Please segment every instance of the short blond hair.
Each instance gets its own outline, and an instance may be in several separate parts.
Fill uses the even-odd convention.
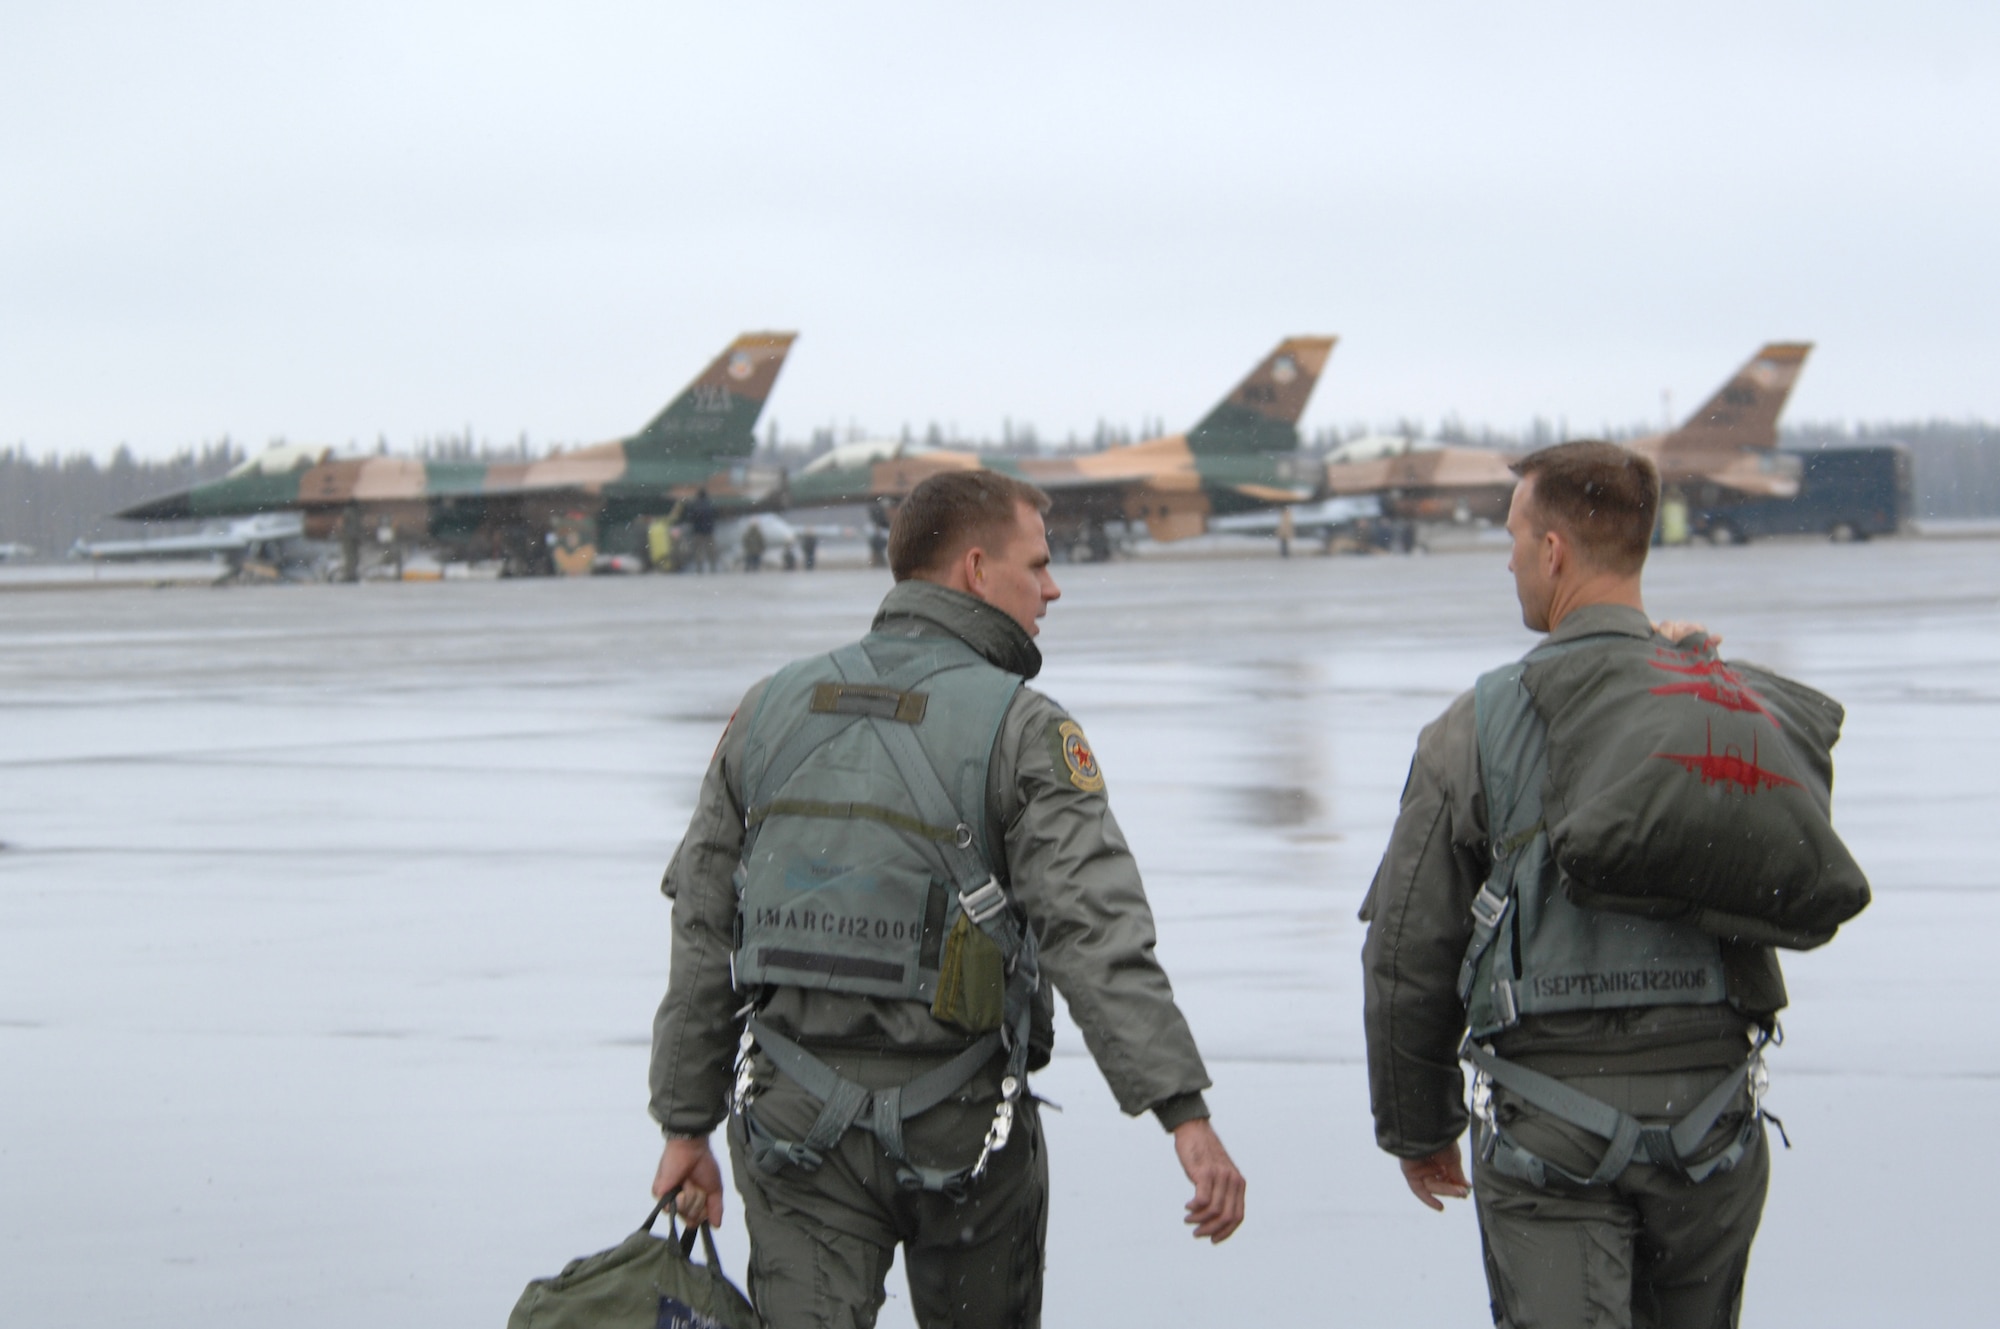
[[[1041,489],[1018,479],[988,470],[963,470],[938,473],[919,483],[897,508],[890,529],[888,555],[893,578],[898,582],[940,571],[967,548],[1008,537],[1017,521],[1017,508],[1023,504],[1045,515],[1052,501]]]

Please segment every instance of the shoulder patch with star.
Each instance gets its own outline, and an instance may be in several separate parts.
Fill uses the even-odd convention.
[[[1105,784],[1101,769],[1081,728],[1074,721],[1066,719],[1052,725],[1049,731],[1058,769],[1064,772],[1073,786],[1084,792],[1101,792]]]

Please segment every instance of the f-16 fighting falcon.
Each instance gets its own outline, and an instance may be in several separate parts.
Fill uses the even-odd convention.
[[[1056,550],[1078,545],[1103,551],[1105,523],[1143,524],[1153,540],[1170,541],[1204,533],[1209,517],[1308,502],[1319,497],[1322,480],[1316,460],[1300,454],[1297,424],[1337,339],[1332,336],[1299,336],[1283,340],[1205,417],[1189,431],[1075,457],[1019,457],[889,443],[856,443],[837,448],[790,478],[790,498],[794,507],[901,499],[926,477],[946,471],[988,469],[1026,479],[1048,495],[1052,503],[1047,519],[1050,543]]]
[[[286,511],[303,512],[308,538],[341,538],[351,551],[360,531],[433,542],[479,557],[503,559],[510,573],[590,572],[600,547],[639,548],[646,520],[703,491],[724,514],[774,507],[783,492],[782,474],[750,467],[756,422],[796,335],[764,331],[740,336],[648,424],[628,438],[521,462],[438,461],[386,456],[336,458],[328,449],[285,446],[270,449],[221,478],[117,513],[126,520],[167,521]]]
[[[1653,462],[1664,490],[1682,492],[1699,507],[1745,498],[1789,498],[1798,493],[1799,459],[1777,451],[1777,422],[1812,343],[1768,343],[1677,429],[1628,442],[1624,446]],[[1335,451],[1326,469],[1327,491],[1336,496],[1379,495],[1386,515],[1421,521],[1482,519],[1504,521],[1517,477],[1508,469],[1516,456],[1492,449],[1418,444],[1385,454],[1371,446],[1363,456]]]

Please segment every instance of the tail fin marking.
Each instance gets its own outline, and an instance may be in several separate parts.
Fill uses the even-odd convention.
[[[755,446],[754,428],[796,334],[787,332],[743,333],[644,428],[625,442],[628,454],[653,458],[680,457],[726,458],[751,456]]]
[[[1713,396],[1668,437],[1671,443],[1692,447],[1771,450],[1777,446],[1777,422],[1812,343],[1768,343]]]
[[[1298,446],[1297,424],[1338,338],[1329,336],[1299,336],[1283,341],[1187,435],[1190,450],[1198,455],[1290,451]]]

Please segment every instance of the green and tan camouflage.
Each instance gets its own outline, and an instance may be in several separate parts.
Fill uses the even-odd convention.
[[[1789,498],[1797,494],[1801,468],[1797,458],[1778,451],[1778,421],[1812,343],[1767,343],[1713,396],[1676,429],[1623,444],[1654,461],[1665,489],[1679,489],[1704,507],[1735,498]],[[1331,462],[1326,468],[1326,491],[1335,496],[1377,495],[1389,515],[1423,521],[1483,518],[1498,523],[1504,521],[1516,477],[1507,468],[1520,454],[1468,447],[1434,447],[1363,460]]]
[[[324,540],[358,528],[372,536],[385,529],[398,539],[432,541],[473,556],[502,559],[515,571],[589,572],[599,548],[636,549],[643,545],[645,523],[704,488],[722,514],[768,510],[783,499],[783,473],[751,465],[755,424],[797,334],[766,332],[742,334],[650,422],[629,438],[521,462],[432,461],[394,456],[335,457],[329,449],[281,445],[251,459],[220,479],[119,512],[127,520],[183,520],[292,510],[304,513],[306,535]]]
[[[989,469],[1017,476],[1045,489],[1054,503],[1048,517],[1051,544],[1080,541],[1088,528],[1115,521],[1144,526],[1155,540],[1173,540],[1203,533],[1211,516],[1312,501],[1321,495],[1322,467],[1299,451],[1297,423],[1336,343],[1333,336],[1302,336],[1285,339],[1199,423],[1189,431],[1075,457],[1014,457],[945,449],[914,449],[890,446],[851,459],[842,449],[790,477],[791,506],[800,507],[900,499],[926,477],[946,470]]]

